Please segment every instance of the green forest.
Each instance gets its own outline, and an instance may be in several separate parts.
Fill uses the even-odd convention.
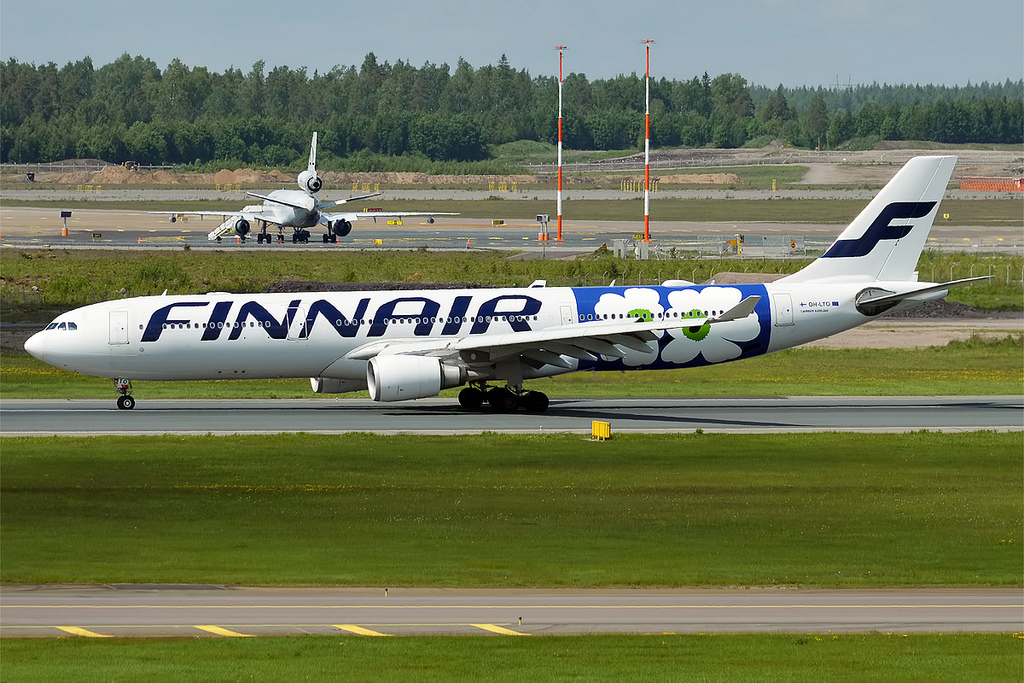
[[[521,140],[556,142],[558,81],[554,76],[535,76],[512,67],[504,56],[497,64],[475,68],[461,59],[453,70],[446,64],[380,63],[372,52],[358,68],[337,66],[325,74],[281,66],[268,71],[259,61],[246,73],[233,67],[220,74],[175,59],[163,71],[148,57],[125,55],[96,69],[89,57],[66,65],[21,63],[12,58],[0,65],[0,163],[35,163],[82,157],[156,165],[203,164],[287,166],[304,163],[311,132],[318,129],[322,168],[344,157],[386,158],[407,155],[435,161],[476,161],[489,158],[491,146]],[[945,143],[1024,143],[1024,81],[960,86],[878,85],[826,88],[774,88],[750,85],[740,74],[704,75],[685,80],[651,79],[651,138],[653,147],[736,147],[778,140],[803,148],[835,148],[866,140],[924,140]],[[567,148],[582,150],[633,150],[643,147],[644,78],[634,73],[596,81],[574,72],[563,81],[564,143]]]

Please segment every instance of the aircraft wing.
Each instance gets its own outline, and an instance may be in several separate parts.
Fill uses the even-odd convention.
[[[247,207],[246,210],[237,212],[225,211],[149,211],[148,214],[164,215],[173,217],[194,215],[201,216],[217,216],[225,218],[232,217],[240,217],[249,220],[266,220],[261,214],[259,210],[261,207],[256,206],[254,211],[252,207]]]
[[[372,211],[370,212],[347,212],[327,213],[321,214],[321,222],[335,221],[343,219],[352,222],[362,218],[401,218],[413,216],[422,216],[426,217],[443,216],[456,216],[460,214],[456,213],[444,212],[414,212],[408,211],[390,212]]]
[[[541,330],[467,336],[457,339],[403,339],[374,341],[352,350],[344,357],[354,360],[368,360],[378,355],[405,354],[450,358],[460,356],[464,361],[492,363],[518,356],[521,361],[539,368],[546,364],[567,368],[572,366],[564,357],[593,361],[600,355],[620,359],[628,353],[623,348],[642,353],[652,352],[649,342],[657,340],[659,332],[677,328],[695,327],[741,319],[752,314],[761,297],[755,295],[745,298],[730,310],[714,318],[693,318],[669,320],[652,320],[608,321],[569,324]]]
[[[175,212],[155,211],[147,212],[151,214],[170,215],[172,221],[181,216],[216,216],[224,220],[208,234],[208,240],[214,240],[232,233],[235,224],[238,219],[243,219],[252,225],[257,221],[278,225],[277,221],[264,216],[261,212],[262,205],[247,206],[243,211],[232,212],[228,211],[179,211]]]

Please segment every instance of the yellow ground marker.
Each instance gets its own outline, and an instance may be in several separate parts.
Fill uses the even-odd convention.
[[[345,624],[333,624],[334,627],[357,635],[386,637],[392,635],[390,634],[383,633],[355,625]]]
[[[84,628],[72,626],[57,626],[57,628],[70,634],[78,636],[94,638],[102,638],[113,637],[111,636],[97,633]]]
[[[468,624],[471,626],[494,633],[504,635],[525,636],[530,635],[512,630],[493,624]]]
[[[249,634],[245,634],[234,631],[214,625],[195,625],[195,628],[203,630],[215,635],[230,637],[253,637]]]

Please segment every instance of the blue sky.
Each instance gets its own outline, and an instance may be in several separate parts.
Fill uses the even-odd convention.
[[[685,79],[701,74],[739,73],[754,85],[827,86],[838,83],[906,83],[956,85],[1024,79],[1024,1],[991,0],[982,4],[963,0],[743,0],[729,1],[652,0],[631,3],[625,0],[443,0],[423,1],[373,0],[357,3],[208,0],[0,0],[0,58],[40,64],[52,61],[60,65],[90,55],[96,68],[126,53],[150,58],[163,68],[176,56],[189,66],[205,66],[219,73],[231,66],[246,71],[261,58],[269,70],[280,65],[324,72],[336,65],[360,65],[367,52],[374,51],[379,61],[448,64],[454,69],[460,55],[475,67],[496,63],[505,53],[513,67],[537,75],[558,75],[557,44],[567,45],[565,69],[593,79],[644,71],[643,39],[653,38],[651,76]]]

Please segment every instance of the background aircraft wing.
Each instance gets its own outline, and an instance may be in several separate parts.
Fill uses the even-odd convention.
[[[403,211],[393,212],[371,211],[365,212],[341,212],[321,214],[321,222],[334,221],[343,219],[352,222],[362,218],[401,218],[413,216],[422,216],[426,217],[443,216],[456,216],[460,214],[456,213],[444,212],[421,212]]]
[[[749,296],[719,316],[710,318],[610,321],[575,323],[540,330],[474,335],[452,340],[438,339],[401,339],[370,342],[349,352],[346,359],[367,360],[378,355],[408,354],[450,358],[460,357],[466,363],[490,363],[518,356],[520,361],[538,368],[546,364],[566,368],[572,367],[569,359],[595,361],[600,356],[623,358],[630,352],[653,353],[656,348],[650,344],[657,340],[660,332],[687,327],[695,327],[741,319],[752,314],[761,297]]]
[[[221,218],[222,222],[208,234],[208,239],[213,240],[233,233],[237,221],[244,220],[249,226],[257,221],[277,225],[277,222],[261,214],[260,205],[246,207],[243,211],[234,212],[228,211],[191,211],[165,212],[153,211],[148,213],[154,214],[169,215],[174,222],[178,217],[191,216],[212,216]]]

